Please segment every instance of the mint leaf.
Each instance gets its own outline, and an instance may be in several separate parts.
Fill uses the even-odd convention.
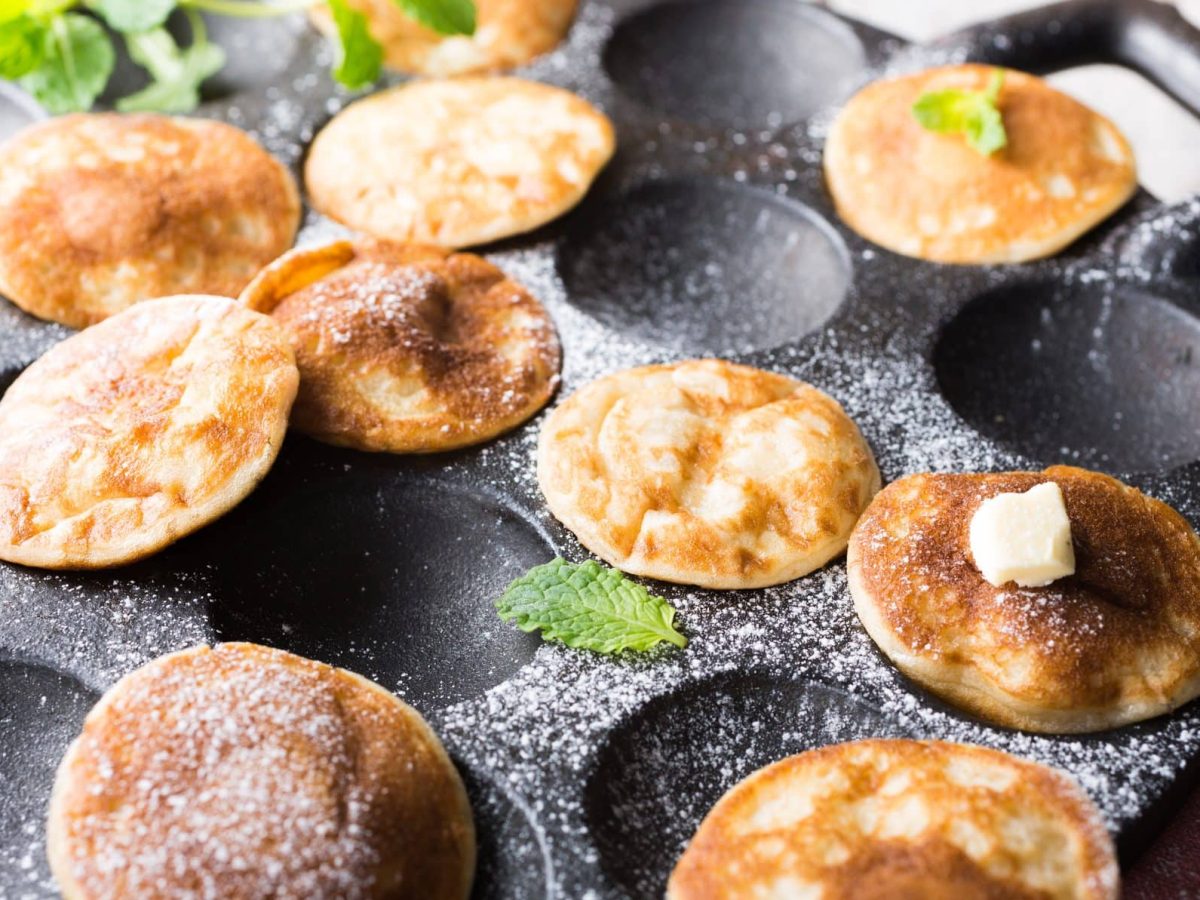
[[[103,27],[89,16],[67,13],[52,20],[44,35],[41,63],[20,80],[23,85],[47,111],[53,114],[88,110],[103,90],[113,69],[115,58],[113,47]]]
[[[43,60],[46,37],[46,28],[29,16],[22,15],[0,23],[0,78],[14,80],[26,75],[38,67]]]
[[[126,43],[130,56],[150,73],[153,80],[147,87],[118,101],[117,108],[122,112],[151,111],[170,113],[184,113],[195,109],[200,101],[199,89],[202,82],[221,68],[226,61],[223,49],[206,41],[202,28],[196,30],[192,45],[184,50],[179,47],[170,33],[164,28],[157,28],[148,31],[127,35]]]
[[[110,27],[124,33],[145,31],[163,25],[176,5],[176,0],[93,0],[92,7],[103,17]]]
[[[524,632],[540,630],[544,639],[560,641],[571,647],[612,654],[626,649],[644,651],[664,642],[684,647],[687,641],[674,627],[675,610],[662,598],[649,594],[645,588],[616,571],[590,560],[576,566],[560,558],[535,568],[510,584],[496,604],[502,619],[513,622]]]
[[[988,156],[1007,145],[1007,134],[997,105],[1004,78],[1004,70],[997,69],[992,72],[987,88],[983,91],[969,91],[954,89],[926,93],[920,97],[912,107],[912,114],[925,129],[941,133],[960,133],[965,136],[969,145],[979,153]]]
[[[380,76],[384,50],[369,34],[367,18],[359,11],[351,8],[344,0],[328,0],[328,5],[336,25],[340,50],[338,62],[333,71],[333,78],[348,89],[357,89],[374,83]]]
[[[476,28],[476,10],[473,0],[392,0],[396,5],[410,17],[425,26],[441,34],[448,35],[473,35]]]
[[[0,0],[0,23],[7,23],[22,16],[29,11],[31,4],[31,0]]]

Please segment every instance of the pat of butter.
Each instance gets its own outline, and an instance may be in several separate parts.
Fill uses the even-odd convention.
[[[982,502],[970,523],[970,547],[977,567],[989,583],[999,587],[1011,581],[1022,587],[1041,587],[1075,572],[1075,561],[1069,519],[1060,487],[1053,482],[1036,485],[1025,493],[1002,493]]]

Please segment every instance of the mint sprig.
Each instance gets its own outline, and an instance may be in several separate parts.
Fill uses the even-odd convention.
[[[298,12],[318,4],[322,0],[0,0],[0,78],[21,83],[51,114],[89,110],[108,84],[116,59],[111,39],[101,22],[123,39],[131,57],[152,79],[148,87],[116,102],[119,109],[178,113],[192,111],[200,102],[200,85],[225,64],[224,50],[208,42],[199,14],[247,18],[274,17]],[[332,76],[345,87],[358,90],[379,80],[384,50],[370,34],[366,17],[343,0],[328,0],[335,24],[338,53]],[[397,7],[418,22],[442,34],[474,34],[476,21],[474,0],[393,0]],[[164,25],[175,10],[185,11],[192,25],[192,43],[186,47],[180,46]]]
[[[590,560],[577,565],[559,558],[536,567],[510,584],[496,604],[500,617],[527,632],[540,631],[544,639],[561,642],[571,647],[611,654],[626,650],[645,651],[665,642],[683,648],[688,641],[674,626],[676,612],[663,598],[652,595],[642,586],[617,571]]]
[[[1000,110],[997,105],[1004,80],[1004,69],[994,69],[987,87],[983,92],[952,89],[924,93],[912,107],[912,114],[923,127],[934,132],[963,134],[971,147],[984,156],[989,156],[1007,145],[1007,135]]]
[[[343,0],[327,0],[339,37],[339,48],[338,59],[333,72],[335,79],[345,87],[356,89],[373,84],[380,76],[383,58],[383,49],[370,35],[366,16],[351,7]]]

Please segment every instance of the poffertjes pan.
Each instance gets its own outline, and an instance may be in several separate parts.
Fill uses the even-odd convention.
[[[1114,849],[1098,810],[1070,777],[1056,770],[983,747],[934,741],[866,740],[824,747],[784,759],[749,776],[726,793],[707,815],[671,875],[667,900],[732,900],[753,897],[840,900],[1117,900],[1119,877]]]
[[[826,179],[840,217],[860,235],[895,252],[934,261],[971,264],[1018,262],[1052,255],[1109,216],[1133,194],[1137,185],[1133,154],[1128,142],[1110,121],[1032,75],[1005,69],[998,102],[1007,136],[1007,146],[988,156],[973,149],[962,135],[928,131],[913,117],[912,106],[925,93],[953,89],[983,91],[995,69],[973,64],[932,69],[870,84],[846,103],[831,127],[823,155]]]
[[[482,244],[529,231],[556,218],[577,205],[615,150],[615,135],[611,122],[585,100],[561,88],[515,78],[462,78],[412,82],[358,101],[336,116],[314,140],[305,166],[305,181],[312,205],[327,216],[375,237],[458,248]]]
[[[347,0],[347,5],[367,15],[369,32],[383,48],[385,66],[396,71],[435,76],[449,76],[516,68],[553,49],[566,35],[575,13],[578,0],[475,0],[476,28],[473,35],[442,35],[418,23],[393,0]],[[327,6],[323,4],[313,8],[311,16],[322,32],[332,33],[335,26]]]
[[[512,429],[530,417],[548,401],[559,381],[560,347],[552,320],[534,296],[481,257],[424,246],[363,240],[292,251],[261,273],[242,295],[241,303],[272,316],[290,336],[302,377],[292,420],[296,427],[326,442],[368,450],[407,453],[440,451],[478,443]]]
[[[538,448],[538,481],[550,510],[592,551],[623,571],[672,582],[727,589],[762,587],[792,580],[817,569],[844,550],[851,528],[879,486],[879,471],[860,431],[835,400],[811,386],[782,375],[715,359],[629,369],[588,384],[557,407],[543,425]]]
[[[259,269],[291,246],[301,217],[298,191],[290,172],[243,131],[216,121],[155,115],[98,113],[65,116],[32,126],[0,146],[0,293],[31,314],[78,328],[93,324],[143,299],[182,294],[238,295]]]
[[[60,763],[50,803],[47,846],[52,870],[66,900],[97,900],[116,897],[285,897],[394,898],[398,900],[462,900],[469,895],[475,864],[474,826],[464,786],[437,736],[413,708],[361,676],[280,651],[243,642],[191,648],[158,658],[121,679],[99,700]]]
[[[54,346],[18,377],[0,401],[0,559],[43,568],[99,568],[131,562],[153,553],[223,514],[243,499],[268,472],[281,446],[299,378],[286,334],[275,322],[226,298],[183,296],[143,302]]]
[[[1060,465],[1038,473],[910,475],[890,485],[876,497],[856,526],[848,551],[849,584],[859,618],[880,649],[910,678],[951,702],[996,724],[1039,732],[1087,732],[1120,726],[1168,712],[1200,694],[1200,538],[1174,509],[1106,475]],[[969,523],[983,501],[1001,492],[1020,493],[1047,481],[1060,486],[1069,517],[1075,557],[1075,573],[1043,587],[994,586],[979,572],[970,553]]]

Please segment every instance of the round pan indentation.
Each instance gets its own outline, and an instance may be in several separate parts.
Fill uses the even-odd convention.
[[[69,676],[42,665],[11,660],[0,660],[0,897],[47,896],[55,894],[45,854],[45,825],[46,809],[57,766],[68,745],[80,733],[86,714],[98,699],[97,694]]]
[[[539,640],[500,621],[492,604],[509,581],[555,554],[535,528],[506,505],[488,495],[434,481],[406,482],[387,472],[370,475],[347,473],[302,487],[271,479],[242,507],[209,533],[208,557],[218,560],[210,615],[218,639],[257,641],[348,669],[376,680],[422,710],[447,706],[499,684],[533,658]]]
[[[575,225],[558,252],[558,266],[571,303],[610,327],[640,339],[682,352],[726,354],[768,349],[800,338],[820,327],[841,305],[850,284],[850,264],[844,247],[833,229],[809,207],[764,190],[717,180],[690,179],[648,182],[611,201],[598,203]]]
[[[1200,458],[1200,320],[1169,303],[1131,286],[1025,284],[995,290],[972,300],[940,334],[933,360],[940,388],[950,405],[979,432],[1044,464],[1066,462],[1115,473],[1163,471]]]
[[[502,900],[519,897],[528,900],[548,897],[549,864],[545,846],[527,811],[515,803],[487,778],[460,766],[471,803],[476,827],[477,861],[472,900]]]
[[[795,753],[838,742],[873,736],[902,736],[903,730],[864,702],[817,682],[784,680],[753,673],[730,673],[689,685],[649,703],[611,733],[585,788],[585,813],[600,854],[602,867],[611,880],[632,898],[660,898],[675,862],[705,815],[725,791],[757,769]]]
[[[606,48],[603,63],[612,80],[630,97],[653,109],[695,123],[737,127],[771,126],[798,121],[843,98],[867,65],[863,47],[851,29],[831,15],[795,0],[695,0],[657,4],[620,22]]]

